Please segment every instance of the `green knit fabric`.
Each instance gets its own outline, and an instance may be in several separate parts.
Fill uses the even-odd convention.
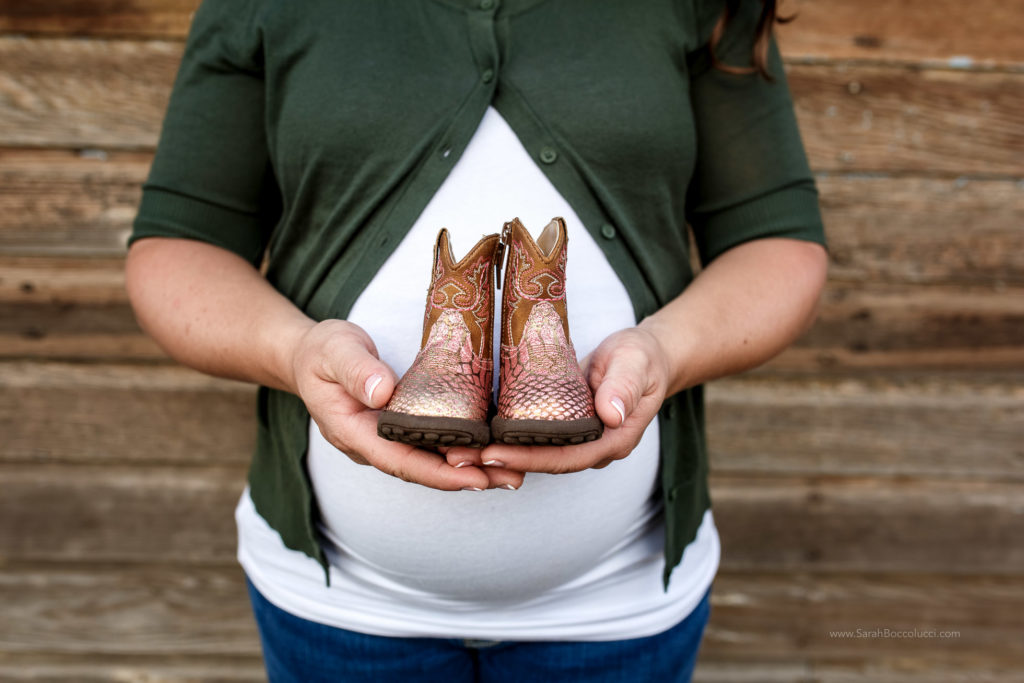
[[[490,104],[499,111],[541,169],[578,214],[625,285],[639,320],[671,301],[692,281],[687,232],[690,223],[703,264],[743,241],[772,236],[826,243],[815,183],[807,161],[777,45],[772,41],[767,57],[775,81],[711,69],[706,45],[725,0],[472,0],[203,0],[194,17],[129,243],[151,235],[199,239],[237,253],[255,265],[268,253],[267,280],[314,319],[343,318],[455,165]],[[329,586],[328,565],[317,529],[318,510],[306,469],[308,413],[300,398],[261,386],[257,394],[258,438],[248,475],[254,505],[287,545],[320,561]],[[664,587],[710,505],[702,386],[695,386],[668,399],[658,415],[661,438],[661,481],[666,518]],[[727,63],[747,66],[760,1],[744,0],[716,52]],[[480,226],[481,234],[501,226]]]

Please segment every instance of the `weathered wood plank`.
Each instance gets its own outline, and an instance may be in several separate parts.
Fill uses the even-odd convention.
[[[1017,178],[1024,174],[1024,74],[966,72],[869,66],[793,65],[786,68],[802,136],[812,167],[818,170],[903,171],[989,176],[1002,174]]]
[[[897,661],[916,663],[900,674],[898,667],[887,677],[869,680],[923,681],[922,674],[977,665],[983,671],[1022,671],[1024,660],[1013,646],[1024,623],[1024,587],[1020,578],[867,575],[848,573],[834,575],[720,572],[712,592],[712,615],[701,654],[701,666],[714,670],[727,664],[742,671],[762,663],[777,671],[803,666],[851,675],[888,671]],[[10,618],[0,621],[0,675],[14,663],[37,665],[59,676],[78,670],[98,676],[106,665],[120,664],[127,673],[162,667],[180,677],[188,670],[214,673],[232,662],[250,672],[259,663],[259,641],[239,566],[194,567],[146,565],[131,567],[23,566],[0,569],[0,594]],[[830,630],[958,631],[960,636],[947,638],[903,637],[838,638],[830,636]]]
[[[40,257],[0,256],[0,303],[7,305],[55,305],[59,304],[98,305],[124,304],[128,301],[124,283],[124,259],[120,257],[87,258],[54,256]]]
[[[0,32],[35,33],[65,35],[185,37],[193,13],[200,0],[35,0],[28,2],[21,0],[0,0]]]
[[[63,147],[108,147],[112,149],[132,149],[153,148],[166,108],[170,90],[181,56],[182,46],[178,43],[155,41],[146,42],[4,37],[0,39],[0,146]]]
[[[1024,288],[994,288],[955,286],[880,286],[832,281],[826,287],[816,323],[792,348],[774,362],[776,368],[836,367],[925,368],[1024,368]]]
[[[0,256],[0,357],[33,357],[96,360],[122,360],[169,361],[162,350],[141,332],[130,307],[124,285],[124,258],[38,257]]]
[[[1020,575],[1024,564],[1024,486],[1018,483],[720,475],[713,479],[716,520],[725,540],[724,566],[731,569],[982,573]],[[90,561],[230,561],[236,552],[233,508],[244,485],[244,466],[198,468],[41,465],[6,465],[0,468],[0,556],[11,560]]]
[[[784,15],[799,14],[797,21],[777,27],[784,54],[790,59],[863,59],[875,61],[924,63],[965,68],[1019,68],[1024,62],[1024,50],[1014,29],[1024,17],[1024,10],[1018,4],[986,0],[968,4],[951,0],[906,0],[897,4],[880,0],[863,0],[854,5],[838,0],[789,0],[781,4],[780,11]],[[62,35],[139,36],[185,38],[197,0],[9,0],[0,0],[0,32]]]
[[[865,662],[890,658],[924,659],[933,667],[967,658],[985,662],[988,667],[1009,666],[1019,671],[1024,667],[1024,658],[1015,646],[1024,625],[1020,579],[979,576],[959,578],[932,575],[882,576],[843,573],[835,575],[724,572],[717,577],[712,592],[712,612],[702,656],[709,660],[740,662],[747,660],[791,660],[801,656],[818,663],[864,657]],[[852,632],[847,638],[836,634],[843,631]]]
[[[11,357],[35,356],[67,359],[106,360],[129,359],[164,359],[164,354],[153,341],[143,336],[128,303],[79,305],[75,303],[51,303],[47,304],[0,304],[0,355]]]
[[[51,652],[55,654],[198,656],[215,656],[225,661],[237,656],[260,656],[258,636],[244,582],[244,575],[240,566],[167,566],[143,565],[122,567],[35,566],[27,569],[0,569],[0,587],[5,617],[0,624],[0,652]]]
[[[945,372],[950,371],[995,370],[1018,371],[1023,360],[1020,347],[987,349],[982,353],[961,349],[931,349],[878,352],[835,348],[822,351],[799,344],[765,365],[765,369],[772,372],[781,371],[814,372],[818,371],[867,372],[885,371],[900,372],[905,370],[920,371],[929,370]]]
[[[894,571],[1019,574],[1024,565],[1024,484],[963,481],[882,480],[875,478],[793,477],[722,475],[711,478],[716,523],[723,534],[724,566],[730,569],[765,570]]]
[[[50,653],[37,654],[0,654],[0,680],[13,682],[28,681],[35,683],[109,683],[114,680],[123,683],[266,683],[267,677],[261,658],[256,656],[242,658],[225,656],[195,657],[161,657],[89,656],[85,655],[57,656]]]
[[[864,60],[942,65],[957,68],[1021,68],[1024,64],[1024,47],[1014,29],[1024,20],[1024,8],[1019,3],[986,0],[964,3],[953,0],[903,0],[899,2],[868,0],[852,3],[841,0],[787,0],[779,4],[781,16],[798,15],[796,21],[778,27],[780,44],[785,55],[798,60],[823,59]]]
[[[156,344],[147,338],[135,333],[121,334],[94,333],[66,335],[51,335],[35,327],[29,327],[25,331],[7,335],[0,333],[0,348],[4,349],[3,358],[39,357],[66,360],[98,361],[145,360],[166,361],[166,357]],[[0,315],[9,315],[11,311],[0,311]]]
[[[244,465],[183,469],[175,467],[7,466],[0,469],[4,497],[0,497],[0,558],[24,558],[63,561],[90,559],[94,561],[111,560],[205,562],[213,560],[226,561],[233,557],[236,543],[233,510],[245,483]]]
[[[0,253],[90,256],[119,256],[124,254],[126,241],[141,197],[141,187],[152,161],[152,153],[51,150],[0,150]]]
[[[932,173],[1024,176],[1024,74],[975,72],[866,66],[792,64],[787,68],[804,140],[814,167],[820,170],[917,171]],[[0,146],[146,148],[154,147],[180,56],[180,43],[91,40],[0,38]]]
[[[0,433],[5,434],[0,450],[0,460],[45,462],[52,461],[91,463],[108,462],[238,464],[249,463],[255,440],[255,386],[209,377],[182,367],[137,367],[127,366],[17,363],[0,365]]]
[[[967,662],[958,666],[947,661],[937,665],[931,654],[927,652],[918,657],[871,658],[866,660],[853,660],[838,662],[793,661],[789,662],[763,661],[732,662],[715,660],[702,654],[693,679],[695,683],[865,683],[937,683],[1024,683],[1024,671],[1014,665],[999,666],[980,659],[969,658]]]
[[[830,278],[849,281],[1024,285],[1024,183],[1014,180],[942,179],[823,173],[817,179],[830,253]]]
[[[1024,481],[1024,383],[1019,375],[971,376],[888,374],[827,377],[782,377],[756,373],[712,382],[707,389],[707,430],[714,472],[758,472],[909,476]]]

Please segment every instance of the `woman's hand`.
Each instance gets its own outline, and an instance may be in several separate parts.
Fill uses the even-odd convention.
[[[821,244],[790,238],[760,238],[734,246],[714,259],[681,294],[637,326],[612,334],[581,364],[588,373],[598,414],[607,427],[602,437],[594,442],[566,447],[519,447],[497,444],[486,447],[475,462],[492,466],[499,462],[517,471],[572,472],[605,465],[629,455],[666,397],[687,388],[756,367],[781,352],[812,324],[827,274],[828,256]],[[614,399],[621,400],[621,419]]]
[[[448,490],[520,487],[523,477],[521,473],[501,468],[459,465],[469,461],[480,462],[479,451],[466,448],[450,449],[447,460],[440,455],[408,445],[383,439],[377,435],[378,410],[388,402],[397,382],[394,372],[380,360],[374,344],[368,334],[357,325],[341,320],[326,320],[311,326],[295,345],[292,360],[295,387],[325,439],[358,464],[369,465],[398,478],[437,489]]]
[[[373,343],[363,329],[342,320],[314,321],[277,290],[249,262],[229,250],[195,239],[147,237],[132,244],[126,262],[126,285],[133,309],[142,328],[176,361],[207,374],[263,385],[300,396],[326,439],[357,462],[370,465],[402,479],[443,490],[520,487],[521,473],[492,467],[457,465],[479,459],[479,451],[463,448],[451,449],[452,465],[437,454],[380,438],[376,432],[377,410],[387,403],[395,386],[396,376],[379,358]]]
[[[670,382],[668,361],[662,347],[654,336],[641,326],[617,331],[605,340],[580,363],[594,392],[597,413],[606,426],[601,438],[589,443],[562,447],[514,446],[503,444],[490,444],[483,449],[472,463],[498,467],[502,466],[518,472],[568,473],[593,468],[599,469],[630,454],[639,442],[645,430],[661,406]]]

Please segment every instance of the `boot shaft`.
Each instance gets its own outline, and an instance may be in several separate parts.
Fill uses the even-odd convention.
[[[561,321],[565,340],[570,340],[566,301],[565,275],[568,239],[564,221],[561,217],[553,218],[535,241],[517,217],[504,224],[500,250],[507,251],[507,262],[502,282],[497,283],[502,290],[501,331],[501,343],[503,347],[519,345],[527,322],[535,306],[544,303],[553,307]]]
[[[421,342],[421,350],[425,347],[436,323],[443,316],[450,319],[454,316],[460,317],[469,331],[473,352],[486,362],[492,360],[492,344],[494,305],[494,274],[499,244],[499,236],[495,234],[484,236],[460,261],[455,261],[447,229],[442,228],[435,243],[432,275],[427,294]]]

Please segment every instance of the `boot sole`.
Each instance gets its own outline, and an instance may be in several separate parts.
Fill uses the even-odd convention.
[[[385,439],[417,446],[465,446],[480,449],[490,441],[490,431],[488,423],[458,418],[413,415],[383,410],[378,419],[378,435]]]
[[[491,434],[495,442],[516,445],[552,445],[559,446],[580,444],[598,439],[603,432],[604,424],[597,416],[573,420],[517,420],[494,417],[491,422]]]

